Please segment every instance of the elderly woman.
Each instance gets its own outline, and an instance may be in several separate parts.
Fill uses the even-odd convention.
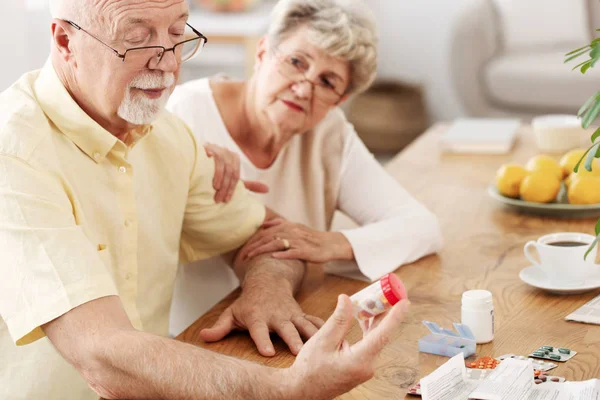
[[[360,0],[281,0],[274,9],[268,34],[258,43],[254,75],[247,81],[198,79],[177,87],[168,107],[189,125],[199,140],[219,146],[239,155],[241,179],[263,182],[270,187],[270,193],[257,195],[270,207],[292,223],[281,220],[265,225],[259,238],[247,246],[246,257],[252,257],[266,251],[280,250],[274,257],[298,258],[311,262],[324,263],[327,272],[370,280],[374,280],[404,264],[440,250],[442,240],[437,218],[417,201],[386,172],[368,151],[339,107],[350,96],[365,90],[374,80],[377,64],[375,23],[370,10]],[[222,261],[214,259],[182,267],[177,283],[172,315],[171,333],[176,334],[189,325],[212,304],[199,301],[210,294],[216,303],[239,283]],[[339,210],[352,218],[361,227],[331,232],[334,213]],[[226,165],[222,186],[229,187],[237,181],[236,166]],[[227,193],[220,200],[227,201]]]

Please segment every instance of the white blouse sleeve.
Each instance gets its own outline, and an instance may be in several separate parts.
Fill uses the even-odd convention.
[[[201,144],[205,142],[203,135],[204,130],[201,123],[203,115],[202,116],[203,99],[201,95],[192,89],[185,86],[180,85],[175,88],[168,101],[166,107],[167,110],[182,120],[192,131],[197,141]]]
[[[357,135],[350,124],[345,139],[341,175],[338,208],[361,226],[355,229],[341,230],[352,246],[356,262],[333,262],[326,265],[327,272],[359,279],[377,280],[383,275],[396,269],[401,265],[412,262],[426,255],[440,251],[443,242],[440,227],[436,216],[407,192],[375,159]]]

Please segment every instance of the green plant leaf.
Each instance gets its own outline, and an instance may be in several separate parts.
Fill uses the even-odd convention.
[[[591,96],[584,104],[579,110],[577,114],[578,117],[582,117],[580,116],[591,106],[595,99],[596,101],[599,100],[600,100],[600,92],[597,92],[597,93]]]
[[[600,235],[600,218],[597,222],[596,226],[595,227],[595,231],[596,235]]]
[[[572,70],[575,70],[582,66],[590,61],[591,60],[586,60],[572,68]]]
[[[591,47],[592,47],[591,52],[590,50],[590,55],[592,58],[596,57],[599,53],[600,52],[600,48],[598,45],[599,43],[595,42],[597,43],[593,43]]]
[[[600,148],[600,142],[593,145],[590,149],[590,150],[587,155],[584,166],[587,171],[592,171],[592,164],[596,155],[596,154]]]
[[[581,67],[581,73],[584,74],[585,74],[590,67],[591,67],[593,62],[592,61],[588,61],[588,63],[587,63]]]
[[[591,243],[586,252],[584,255],[584,261],[592,250],[597,246],[598,242],[600,239],[600,234],[596,236],[595,240]]]
[[[592,134],[591,139],[592,143],[594,143],[596,139],[600,136],[600,128],[597,128],[595,132]]]
[[[586,49],[573,55],[567,57],[564,61],[564,63],[567,63],[574,59],[579,57],[588,52],[588,51],[587,47]]]
[[[591,145],[593,146],[590,146],[579,160],[575,166],[573,170],[576,174],[578,172],[580,165],[586,157],[586,156],[595,145]]]
[[[582,124],[583,129],[587,129],[596,118],[600,112],[600,101],[596,101],[585,114],[583,117]]]
[[[585,129],[589,128],[591,124],[597,117],[600,112],[600,102],[599,100],[595,100],[595,101],[584,114],[582,118],[581,126]]]
[[[581,47],[577,49],[571,51],[565,54],[565,57],[567,57],[579,52],[583,50],[587,51],[591,46],[591,44],[588,44],[588,45]]]

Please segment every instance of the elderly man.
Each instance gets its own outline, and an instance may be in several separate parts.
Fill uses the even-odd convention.
[[[398,305],[384,318],[364,327],[365,339],[351,347],[343,339],[353,321],[348,297],[341,296],[333,316],[318,332],[319,320],[304,314],[292,296],[304,273],[304,265],[296,260],[282,261],[265,256],[244,262],[234,254],[271,215],[239,185],[229,203],[215,203],[212,185],[214,165],[181,121],[162,110],[179,75],[180,64],[201,49],[206,38],[187,23],[188,9],[185,0],[52,0],[52,57],[43,69],[28,74],[0,95],[0,373],[0,399],[94,399],[99,395],[108,399],[251,399],[329,399],[372,377],[375,358],[401,322],[408,303]],[[234,329],[248,329],[262,355],[274,354],[268,331],[278,332],[298,358],[289,369],[273,369],[229,358],[166,338],[169,307],[178,258],[192,260],[232,251],[235,269],[244,284],[241,296],[224,314],[213,328],[202,332],[205,340],[218,340]],[[303,346],[300,335],[313,338]]]

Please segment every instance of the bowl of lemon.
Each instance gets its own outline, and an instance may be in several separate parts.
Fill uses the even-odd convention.
[[[524,166],[516,163],[503,164],[496,173],[495,185],[489,185],[488,192],[492,197],[507,206],[522,212],[553,216],[574,217],[590,217],[600,215],[600,160],[595,158],[591,171],[586,170],[582,163],[576,173],[573,168],[585,153],[587,149],[574,149],[565,154],[558,160],[548,155],[537,155],[528,160]]]

